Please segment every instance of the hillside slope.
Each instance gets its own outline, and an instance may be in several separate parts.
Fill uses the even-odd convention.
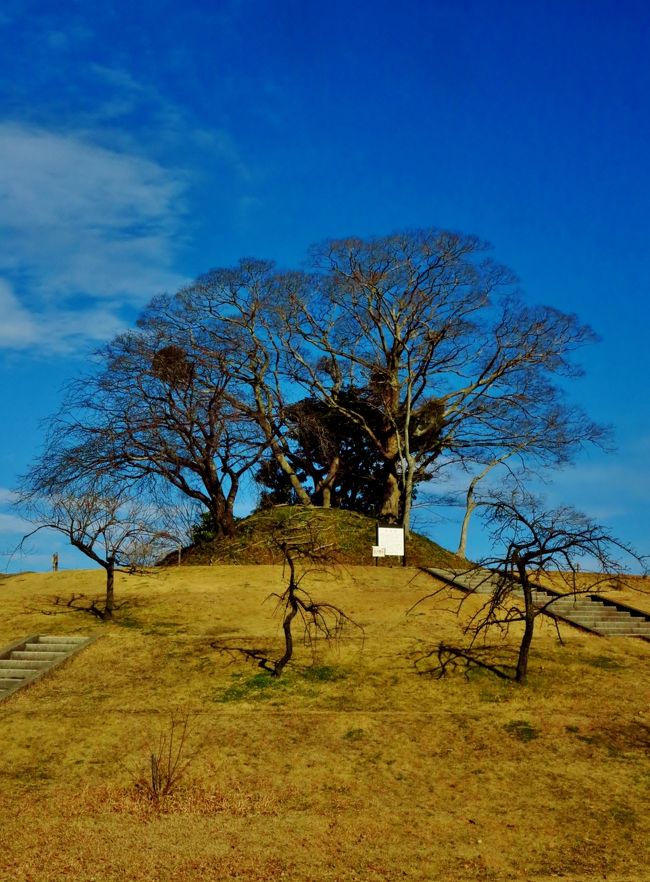
[[[281,566],[223,566],[167,568],[116,578],[117,619],[111,625],[56,602],[56,598],[102,595],[105,577],[101,570],[12,575],[1,582],[0,646],[34,633],[102,637],[59,669],[1,704],[4,746],[0,760],[0,816],[3,822],[0,879],[43,882],[270,882],[431,882],[550,882],[560,876],[573,882],[647,882],[650,708],[650,645],[629,639],[606,639],[561,627],[562,644],[552,622],[539,622],[531,656],[530,683],[525,689],[478,671],[441,680],[416,675],[413,662],[439,643],[462,639],[462,629],[483,601],[463,596],[449,588],[414,608],[436,585],[430,576],[407,569],[344,566],[331,573],[312,573],[305,583],[315,597],[338,605],[364,627],[363,641],[355,627],[343,632],[340,645],[304,644],[297,626],[296,659],[276,681],[236,652],[239,645],[281,651],[282,638],[273,594],[287,582]],[[171,795],[154,805],[143,783],[151,773],[151,755],[179,715],[190,721],[183,756],[190,766]],[[519,633],[515,627],[507,644],[513,650]]]
[[[277,538],[283,530],[292,529],[309,522],[313,531],[324,544],[331,544],[331,561],[351,565],[365,565],[373,562],[371,549],[376,540],[376,520],[358,513],[336,509],[309,508],[282,505],[256,513],[239,522],[234,538],[218,539],[188,548],[183,554],[182,563],[191,565],[217,563],[250,564],[267,564],[281,562],[282,557],[277,546]],[[407,543],[407,565],[412,566],[458,566],[459,559],[433,541],[423,536],[413,533]],[[396,557],[379,561],[379,566],[395,566],[401,562]],[[169,556],[169,563],[176,563],[176,554]]]

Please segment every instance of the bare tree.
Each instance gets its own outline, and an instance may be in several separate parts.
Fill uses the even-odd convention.
[[[277,600],[277,608],[281,613],[284,648],[280,657],[274,659],[266,649],[248,649],[244,647],[227,647],[217,643],[211,644],[217,649],[230,653],[240,653],[255,661],[259,667],[268,672],[274,677],[279,677],[286,666],[293,659],[295,641],[294,627],[297,620],[300,624],[303,641],[313,648],[317,639],[324,639],[327,643],[339,641],[345,627],[354,627],[363,636],[363,628],[335,604],[326,601],[316,600],[304,586],[304,577],[317,570],[329,569],[335,562],[333,555],[333,542],[327,541],[327,534],[318,518],[287,509],[287,515],[271,529],[269,541],[281,554],[288,572],[287,586],[283,592],[270,595]]]
[[[474,475],[469,482],[465,499],[465,510],[461,526],[458,549],[457,547],[456,555],[462,558],[466,558],[467,539],[470,519],[477,506],[476,489],[480,482],[495,468],[508,460],[514,453],[505,453],[500,457],[494,458],[485,465],[482,470]]]
[[[541,439],[543,426],[560,426],[569,413],[555,378],[578,373],[571,361],[573,350],[594,338],[592,332],[573,317],[548,307],[526,307],[515,294],[513,273],[485,258],[486,245],[474,237],[437,230],[421,230],[368,240],[354,238],[328,242],[313,252],[321,276],[317,285],[312,281],[308,299],[304,289],[292,297],[284,334],[285,371],[291,378],[354,424],[372,443],[383,461],[384,498],[378,515],[390,521],[401,520],[408,534],[415,479],[444,453],[466,462],[488,463],[519,447],[522,438],[531,433]],[[573,409],[573,436],[557,443],[567,456],[583,442],[600,439],[601,429]],[[376,419],[340,399],[341,388],[368,388]]]
[[[44,452],[30,470],[29,485],[37,495],[66,497],[69,486],[98,477],[126,485],[137,485],[152,495],[158,494],[161,481],[208,509],[217,536],[234,534],[234,505],[241,483],[263,454],[270,453],[293,487],[298,502],[311,504],[310,496],[296,474],[285,416],[285,393],[279,368],[279,335],[276,328],[284,313],[283,303],[303,282],[302,274],[278,274],[270,263],[248,260],[233,269],[215,269],[173,297],[156,297],[138,320],[138,329],[118,336],[96,354],[94,369],[70,384],[61,410],[50,422]]]
[[[475,456],[475,462],[461,459],[465,467],[479,466],[468,483],[465,499],[465,510],[461,526],[457,556],[466,557],[468,529],[472,514],[481,501],[477,494],[478,486],[497,469],[505,467],[509,482],[522,489],[533,476],[541,476],[546,469],[564,467],[570,464],[578,452],[589,444],[594,444],[604,449],[608,449],[611,433],[609,427],[599,426],[588,419],[580,408],[567,406],[563,401],[559,389],[547,386],[546,390],[540,386],[533,408],[528,404],[504,434],[496,450],[489,448],[485,451],[486,455]]]
[[[492,589],[487,601],[471,618],[465,630],[470,639],[465,647],[441,645],[436,649],[439,673],[460,661],[464,664],[479,664],[506,678],[511,676],[507,669],[493,661],[495,646],[491,641],[495,633],[505,635],[514,623],[524,624],[512,678],[519,683],[525,682],[536,617],[550,608],[559,597],[591,593],[611,580],[612,574],[625,573],[624,558],[643,565],[644,561],[631,547],[612,536],[605,528],[569,506],[547,509],[538,498],[519,490],[497,494],[483,501],[484,517],[491,531],[494,553],[478,565],[469,568]],[[535,602],[535,582],[545,579],[562,584],[564,592],[541,605]]]
[[[30,494],[26,483],[16,504],[25,518],[38,525],[23,538],[21,545],[41,530],[49,529],[65,535],[72,545],[106,571],[106,587],[103,605],[91,604],[88,610],[104,621],[112,619],[115,608],[114,581],[116,571],[131,571],[154,563],[171,544],[169,534],[162,528],[154,511],[146,504],[123,491],[118,492],[102,486],[100,481],[93,486],[68,488],[68,494],[43,497]]]
[[[64,492],[67,484],[101,475],[127,484],[149,482],[151,491],[161,480],[209,510],[216,535],[231,535],[234,531],[234,506],[241,480],[260,457],[265,444],[255,424],[234,407],[230,390],[232,379],[225,354],[216,352],[208,361],[199,357],[183,327],[179,327],[169,300],[162,298],[151,305],[140,321],[140,330],[120,335],[98,353],[98,370],[71,383],[61,412],[51,421],[45,452],[31,471],[31,482],[39,480],[42,492]]]
[[[332,603],[314,600],[304,586],[303,581],[307,573],[318,567],[322,568],[332,563],[332,544],[324,541],[322,531],[313,519],[295,518],[288,521],[272,534],[272,541],[281,552],[289,572],[289,577],[285,591],[277,596],[283,619],[282,624],[285,648],[282,656],[273,663],[271,671],[274,676],[279,676],[293,656],[294,641],[292,629],[294,620],[297,616],[301,619],[304,638],[310,645],[319,636],[329,642],[338,640],[346,624],[361,629],[342,609]]]
[[[563,400],[558,378],[576,375],[572,352],[594,337],[575,317],[547,307],[528,307],[517,298],[512,273],[484,256],[487,246],[476,238],[434,229],[408,232],[369,240],[335,240],[313,250],[315,273],[279,272],[271,262],[247,259],[234,268],[213,269],[173,297],[156,298],[140,318],[137,330],[118,336],[98,354],[97,368],[72,384],[61,412],[52,420],[44,452],[29,474],[41,497],[67,496],[67,487],[98,477],[140,487],[165,482],[208,509],[218,536],[234,534],[234,503],[242,482],[262,458],[270,456],[294,500],[303,505],[330,504],[354,460],[371,465],[373,492],[363,494],[366,501],[381,494],[377,514],[389,522],[401,521],[408,536],[415,485],[453,461],[478,474],[515,456],[521,465],[567,463],[582,444],[601,441],[603,430]],[[345,439],[353,432],[363,439],[354,452]],[[358,494],[356,475],[340,496]],[[466,504],[472,509],[476,484],[473,478]],[[297,409],[306,399],[310,403],[296,423]]]
[[[236,268],[211,270],[177,295],[175,306],[192,337],[193,351],[199,353],[199,358],[209,362],[217,353],[227,357],[229,375],[228,400],[237,410],[258,427],[266,446],[289,482],[299,503],[310,506],[311,500],[292,463],[289,434],[284,421],[287,392],[281,367],[282,352],[281,328],[286,319],[286,308],[290,299],[302,299],[305,295],[306,277],[301,273],[279,273],[271,262],[245,259]]]

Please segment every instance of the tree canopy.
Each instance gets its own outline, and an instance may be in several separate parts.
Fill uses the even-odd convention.
[[[517,291],[514,274],[488,257],[488,246],[474,236],[427,228],[367,239],[351,238],[329,241],[312,249],[308,269],[281,272],[271,262],[245,258],[235,267],[213,269],[173,296],[158,297],[149,304],[132,331],[119,335],[99,351],[91,372],[71,383],[61,412],[52,418],[45,451],[24,479],[24,494],[63,494],[67,485],[99,475],[129,486],[169,485],[205,507],[217,534],[230,535],[234,528],[234,506],[243,481],[256,477],[266,500],[351,508],[409,528],[415,486],[454,464],[480,469],[514,455],[524,467],[568,463],[583,444],[600,440],[604,431],[565,398],[564,380],[578,375],[574,352],[595,337],[576,317],[549,306],[530,306]]]

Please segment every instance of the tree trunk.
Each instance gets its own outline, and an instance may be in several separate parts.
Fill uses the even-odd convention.
[[[220,483],[215,479],[209,487],[209,509],[216,537],[233,536],[235,531],[234,518],[232,508],[232,503],[229,505]]]
[[[112,620],[114,609],[114,581],[115,561],[115,557],[108,557],[106,565],[106,590],[105,605],[102,616],[103,620]]]
[[[408,453],[406,457],[407,467],[407,472],[405,478],[404,495],[402,503],[402,524],[404,531],[404,536],[407,540],[410,535],[410,521],[412,506],[415,469],[415,458]]]
[[[224,526],[228,530],[227,535],[233,537],[236,531],[234,512],[234,505],[237,495],[239,487],[239,475],[230,475],[231,485],[225,501],[225,510],[226,522]]]
[[[519,683],[524,683],[526,679],[530,646],[531,646],[534,631],[535,611],[532,599],[532,592],[524,565],[518,563],[517,567],[524,595],[525,611],[525,624],[523,637],[519,649],[515,680]]]
[[[399,522],[402,494],[397,471],[400,454],[400,443],[395,425],[387,415],[384,424],[384,443],[382,453],[385,462],[384,473],[384,493],[381,507],[379,513],[380,518],[395,524]],[[385,406],[388,414],[396,414],[399,405],[398,384],[396,380],[385,390],[387,396]]]
[[[255,397],[257,408],[255,415],[256,420],[263,432],[272,453],[278,464],[287,477],[301,504],[307,506],[311,506],[311,498],[301,483],[283,451],[281,445],[278,441],[276,433],[267,414],[260,389],[255,388]]]
[[[338,473],[340,462],[340,457],[335,455],[330,464],[327,474],[316,490],[321,493],[322,503],[322,507],[327,509],[331,508],[331,496],[332,486]]]
[[[384,493],[379,513],[379,517],[389,523],[398,523],[400,514],[401,490],[397,472],[397,465],[399,453],[399,447],[396,433],[393,429],[387,440],[384,452],[385,459],[384,478]]]
[[[271,444],[272,452],[282,471],[286,474],[297,496],[300,503],[307,506],[311,505],[311,500],[309,495],[301,483],[291,465],[282,451],[280,446],[276,441]]]
[[[234,524],[234,519],[232,511],[228,511],[221,506],[216,507],[210,506],[210,513],[213,527],[216,538],[222,538],[228,536],[233,536],[235,531]]]
[[[399,515],[401,496],[399,482],[393,467],[386,475],[383,501],[379,513],[380,518],[390,523],[397,523],[399,520]]]
[[[466,507],[461,529],[459,544],[456,554],[460,557],[466,559],[466,548],[468,528],[471,516],[476,506],[474,495],[477,484],[486,477],[489,472],[498,465],[506,461],[511,454],[507,454],[490,462],[479,474],[474,476],[468,487],[466,498]]]
[[[466,549],[468,529],[471,516],[476,506],[476,504],[473,498],[473,481],[468,491],[467,496],[466,507],[461,528],[459,544],[456,553],[456,555],[466,560]]]
[[[235,535],[236,530],[233,510],[231,505],[227,505],[223,512],[222,527],[223,534],[227,537],[231,537]]]
[[[285,641],[285,651],[282,657],[274,664],[273,676],[279,676],[286,665],[292,658],[293,650],[293,640],[291,628],[293,620],[297,614],[298,610],[298,605],[295,595],[296,584],[295,583],[295,570],[294,561],[289,557],[285,556],[288,562],[290,570],[290,576],[289,585],[287,589],[287,610],[283,622],[283,629]]]

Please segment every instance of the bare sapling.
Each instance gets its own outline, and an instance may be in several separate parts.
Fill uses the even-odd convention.
[[[258,667],[278,678],[293,658],[296,639],[295,629],[298,624],[302,642],[314,651],[318,640],[324,640],[327,644],[338,643],[346,627],[353,627],[363,636],[363,627],[356,622],[339,606],[329,601],[316,600],[304,585],[305,576],[318,570],[330,570],[335,563],[334,543],[327,540],[327,536],[316,517],[306,514],[304,508],[290,513],[279,526],[272,531],[270,541],[282,555],[285,575],[288,569],[288,579],[285,590],[271,595],[277,600],[277,608],[282,618],[283,652],[278,658],[273,658],[272,652],[262,648],[228,647],[216,642],[211,645],[220,651],[232,654],[242,654],[257,663]]]
[[[607,530],[569,506],[545,509],[541,500],[517,489],[496,494],[483,502],[484,518],[491,530],[493,553],[479,564],[467,566],[475,585],[482,583],[489,589],[486,601],[470,618],[463,628],[468,641],[462,646],[441,644],[418,659],[419,670],[439,676],[459,667],[481,667],[499,676],[523,684],[526,680],[536,620],[541,613],[553,613],[553,604],[563,597],[590,594],[611,584],[613,574],[625,573],[624,558],[643,566],[646,561],[628,545],[613,537]],[[519,627],[518,645],[513,658],[505,662],[499,660],[507,651],[505,639],[514,625]],[[554,592],[549,599],[539,600],[535,591],[540,584],[563,586],[564,591]],[[425,663],[432,658],[438,661],[433,667]]]
[[[177,709],[170,712],[167,727],[160,730],[155,742],[147,747],[147,758],[144,767],[132,774],[136,790],[153,803],[158,804],[175,791],[185,776],[192,759],[188,754],[188,738],[190,730],[191,714],[187,709]]]

